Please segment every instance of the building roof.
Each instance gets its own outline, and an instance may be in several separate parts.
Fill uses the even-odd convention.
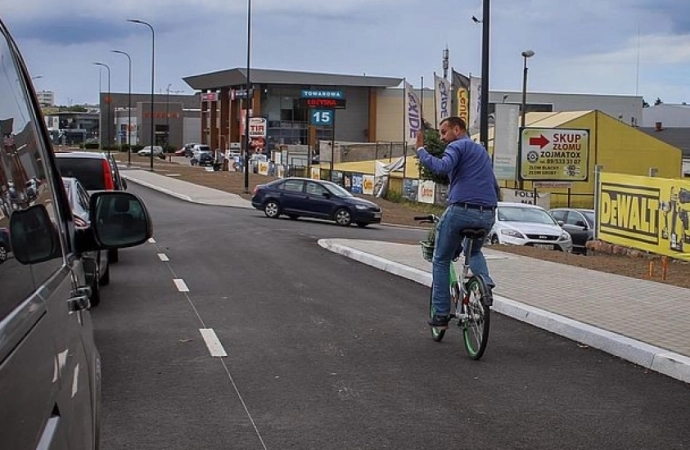
[[[358,87],[379,87],[383,88],[397,86],[402,82],[402,78],[395,78],[318,73],[260,69],[251,69],[250,80],[253,84],[271,84],[317,86]],[[220,71],[186,77],[182,79],[192,88],[198,90],[209,89],[213,90],[223,87],[243,87],[246,83],[246,69],[235,68]]]
[[[682,150],[683,158],[690,159],[690,128],[681,127],[669,128],[664,127],[661,131],[657,131],[655,127],[641,127],[640,130],[658,139]]]

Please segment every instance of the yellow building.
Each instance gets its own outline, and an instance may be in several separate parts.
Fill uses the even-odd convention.
[[[389,142],[401,142],[403,139],[403,127],[404,123],[403,116],[403,96],[404,90],[400,88],[378,89],[377,94],[376,121],[376,136],[378,141]],[[425,120],[433,126],[435,126],[435,119],[434,90],[428,89],[420,90],[421,89],[414,89],[422,104],[422,113]]]

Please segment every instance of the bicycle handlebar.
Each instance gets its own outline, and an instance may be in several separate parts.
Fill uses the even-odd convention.
[[[437,217],[435,215],[431,214],[430,215],[420,216],[416,216],[413,218],[416,222],[417,221],[424,223],[426,222],[430,223],[433,223],[437,221]]]

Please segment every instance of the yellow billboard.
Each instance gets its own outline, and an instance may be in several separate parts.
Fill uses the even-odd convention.
[[[657,254],[690,261],[690,181],[607,173],[602,173],[600,179],[599,201],[596,219],[599,239],[615,244],[626,246]]]

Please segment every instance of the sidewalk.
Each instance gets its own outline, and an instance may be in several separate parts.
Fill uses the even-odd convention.
[[[690,384],[690,290],[650,281],[641,280],[500,252],[487,248],[484,252],[496,285],[493,310],[497,312],[609,353],[647,368]],[[431,264],[423,259],[419,246],[376,241],[340,239],[323,239],[318,243],[326,249],[427,286],[431,285]],[[236,195],[175,179],[173,174],[163,175],[142,170],[125,169],[120,173],[128,180],[190,202],[251,208],[251,203]]]
[[[160,173],[137,169],[129,169],[122,167],[120,171],[122,177],[130,181],[172,196],[191,202],[209,205],[228,206],[252,209],[251,202],[237,195],[187,182],[175,178],[173,173]]]

